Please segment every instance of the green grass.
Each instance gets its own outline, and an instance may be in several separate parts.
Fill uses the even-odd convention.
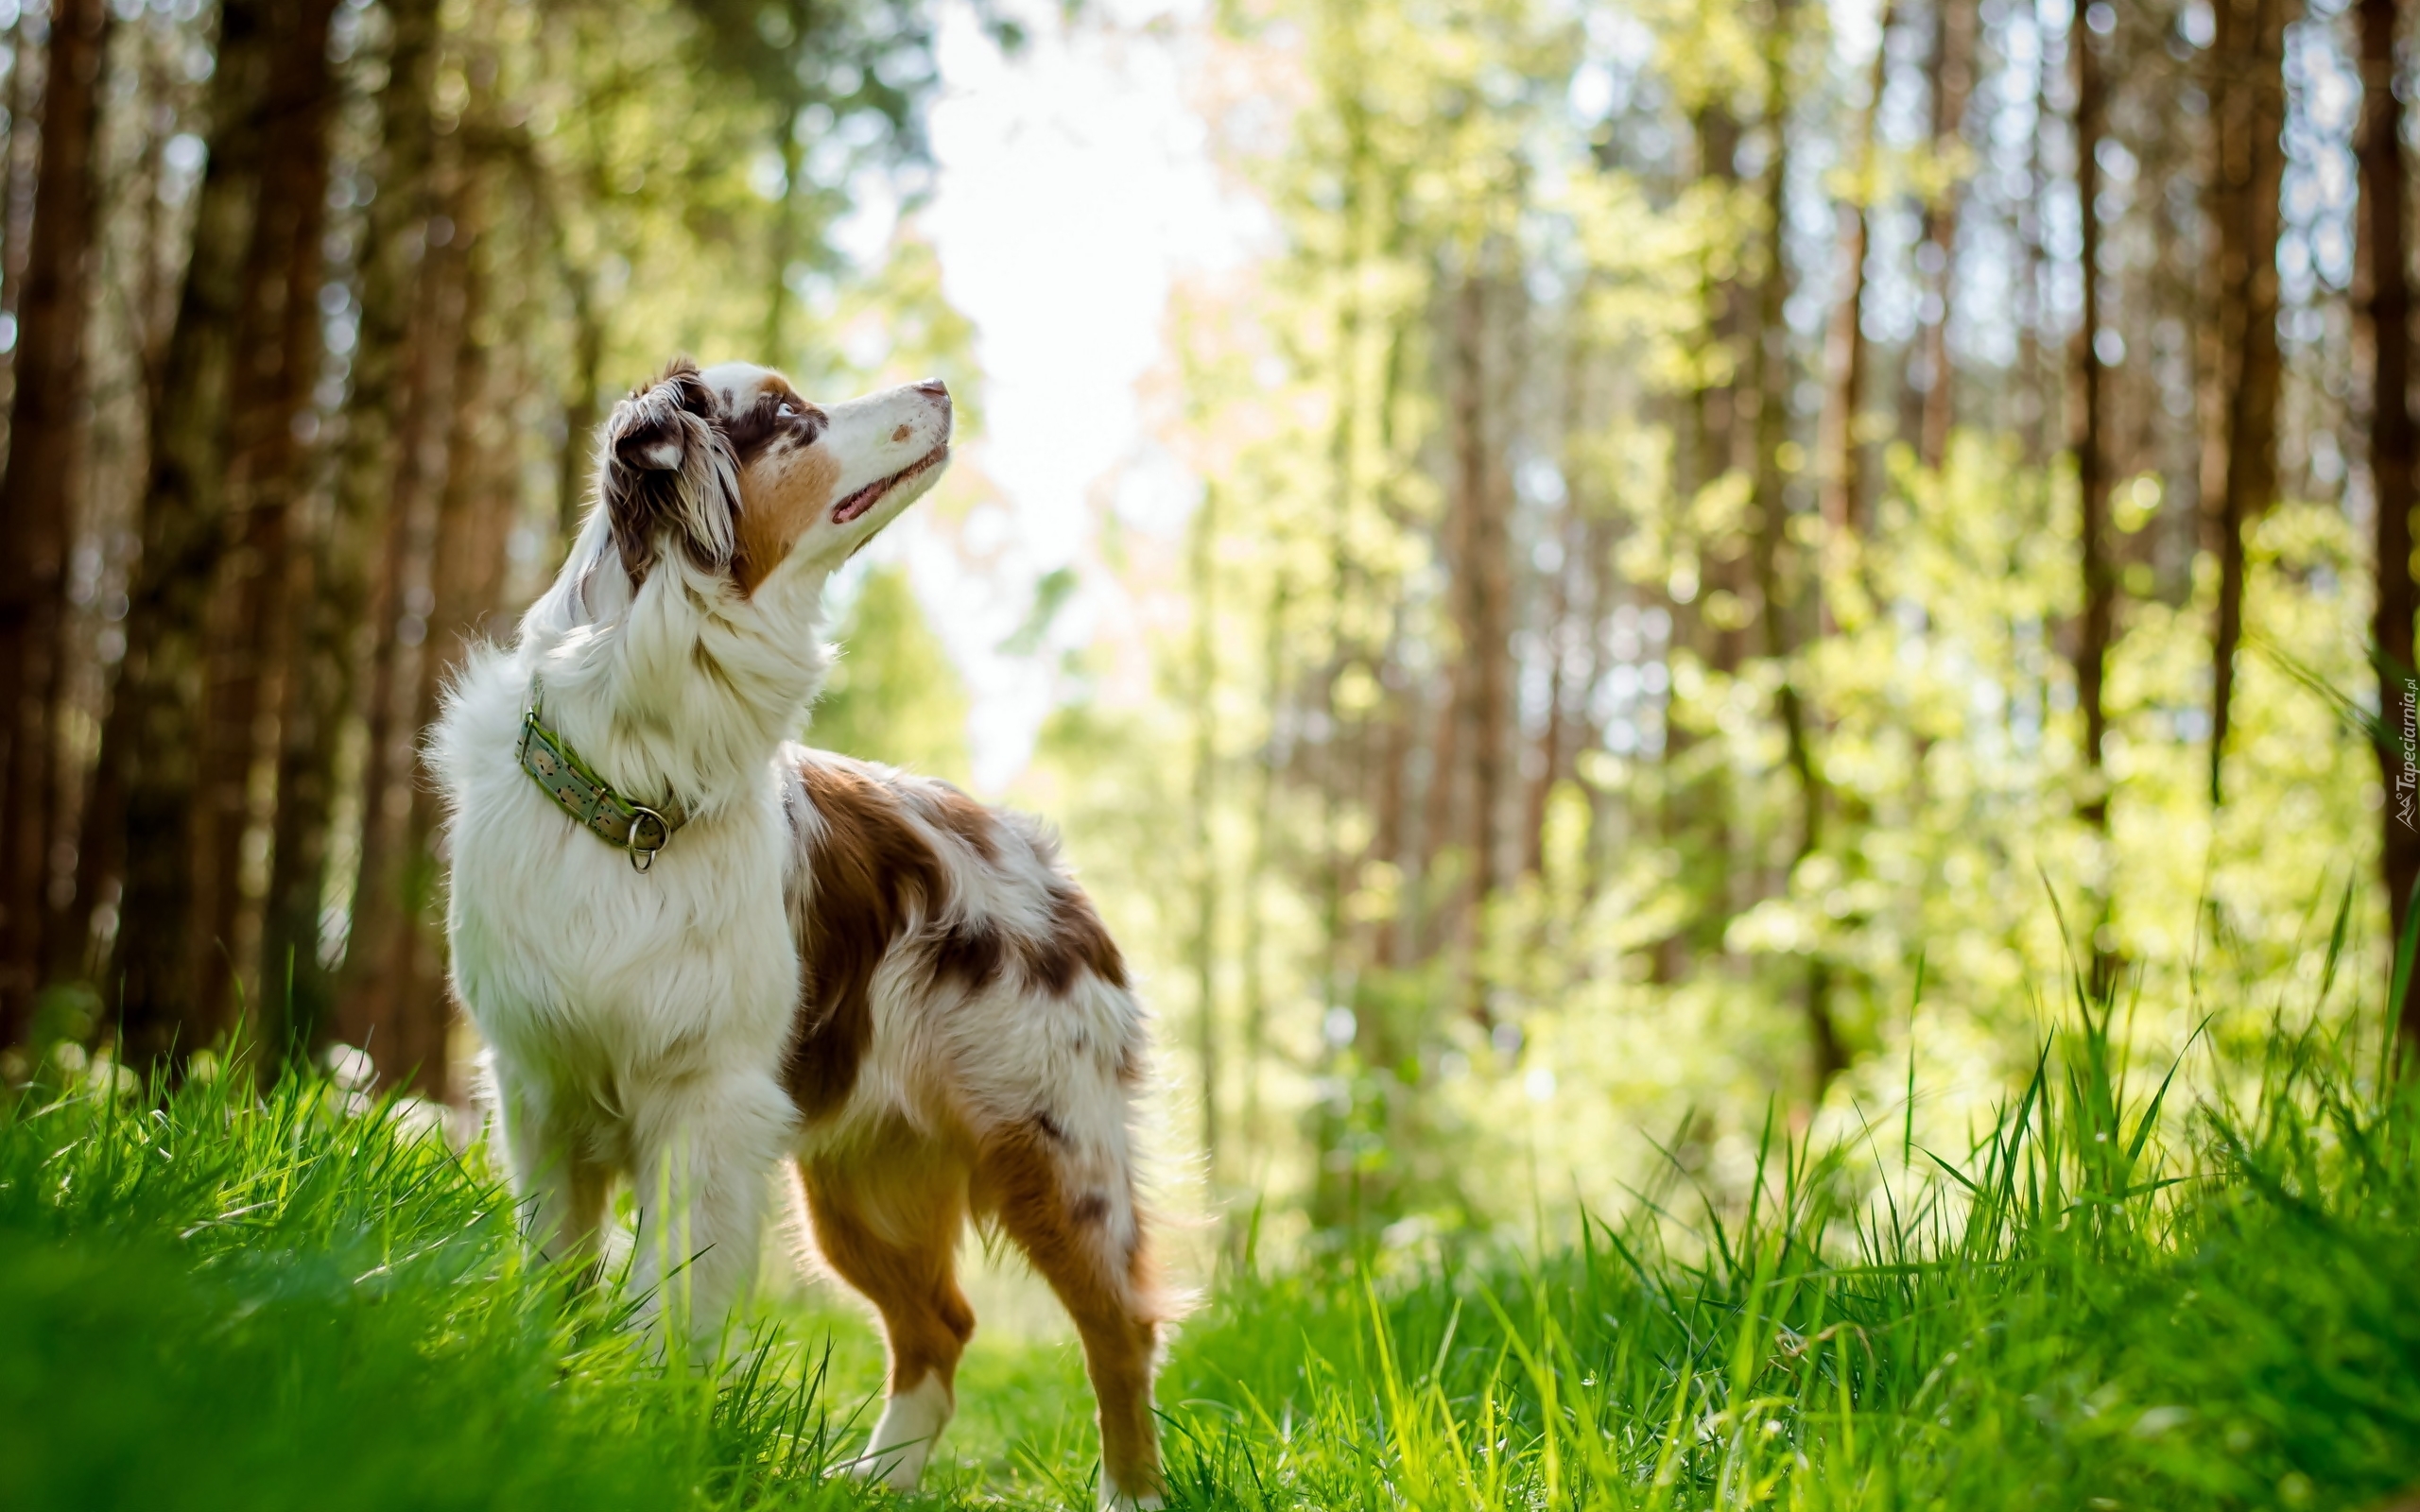
[[[2119,1066],[2090,1019],[2047,1050],[2037,1074],[1973,1150],[1924,1152],[1897,1126],[1820,1155],[1772,1138],[1752,1200],[1692,1204],[1685,1189],[1550,1253],[1362,1254],[1295,1273],[1238,1262],[1178,1340],[1162,1381],[1177,1505],[1211,1507],[2368,1507],[2420,1482],[2420,1114],[2366,1088],[2338,1046],[2279,1034],[2236,1076],[2234,1103],[2184,1108]],[[201,1083],[157,1101],[89,1091],[30,1095],[0,1119],[0,1507],[644,1508],[847,1505],[889,1500],[825,1478],[879,1378],[879,1349],[853,1315],[781,1308],[722,1373],[659,1366],[608,1301],[525,1262],[485,1166],[382,1117],[347,1117],[326,1086],[296,1079],[258,1103]],[[962,1416],[929,1505],[1091,1505],[1088,1404],[1071,1345],[982,1334],[965,1368]]]

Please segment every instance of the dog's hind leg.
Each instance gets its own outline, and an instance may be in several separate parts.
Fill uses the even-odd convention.
[[[965,1211],[964,1175],[940,1161],[869,1166],[847,1153],[801,1160],[800,1172],[817,1251],[830,1270],[876,1307],[884,1326],[889,1360],[889,1394],[866,1452],[849,1468],[902,1490],[912,1489],[955,1409],[955,1369],[976,1325],[973,1312],[957,1282],[954,1264]]]
[[[790,1102],[769,1074],[754,1069],[716,1076],[703,1076],[651,1091],[631,1110],[631,1134],[636,1157],[634,1181],[639,1209],[631,1289],[649,1299],[646,1309],[688,1337],[694,1363],[708,1363],[733,1306],[749,1291],[756,1272],[769,1174],[786,1144],[793,1113]]]
[[[1094,1117],[1076,1111],[1040,1113],[995,1132],[985,1143],[977,1172],[979,1199],[1053,1288],[1079,1329],[1098,1406],[1103,1474],[1098,1495],[1103,1507],[1157,1507],[1164,1490],[1150,1386],[1159,1325],[1167,1312],[1157,1289],[1129,1157],[1123,1098],[1107,1090],[1089,1102]]]

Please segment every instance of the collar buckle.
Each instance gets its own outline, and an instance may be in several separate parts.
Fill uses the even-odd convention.
[[[629,831],[624,845],[634,869],[643,874],[650,869],[655,855],[668,844],[672,827],[663,815],[644,805],[631,804],[631,816]],[[651,821],[655,828],[653,843],[649,845],[643,836],[643,828]]]

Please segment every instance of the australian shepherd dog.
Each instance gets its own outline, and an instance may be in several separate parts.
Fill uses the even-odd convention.
[[[954,1274],[963,1227],[974,1217],[1020,1247],[1073,1315],[1098,1402],[1104,1505],[1156,1505],[1163,1488],[1150,1383],[1168,1301],[1156,1283],[1132,1146],[1149,1029],[1117,949],[1041,826],[933,781],[793,744],[826,669],[822,597],[831,574],[935,483],[950,456],[952,402],[937,381],[819,407],[768,369],[680,362],[614,408],[599,449],[597,498],[561,573],[509,644],[477,652],[453,684],[429,744],[450,811],[449,929],[455,989],[485,1040],[502,1156],[541,1252],[595,1261],[612,1184],[630,1180],[638,1215],[630,1282],[668,1333],[708,1352],[754,1274],[772,1174],[795,1184],[821,1261],[877,1310],[888,1346],[888,1397],[856,1471],[911,1488],[954,1409],[954,1371],[976,1322]]]

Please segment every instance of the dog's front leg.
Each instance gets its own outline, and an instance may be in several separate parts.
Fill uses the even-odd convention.
[[[648,1315],[688,1339],[696,1362],[711,1358],[733,1305],[746,1296],[756,1271],[769,1173],[785,1148],[794,1114],[789,1099],[767,1073],[753,1070],[688,1079],[649,1092],[632,1112],[637,1159],[638,1247],[631,1282]]]
[[[612,1171],[591,1150],[583,1131],[537,1088],[499,1064],[495,1069],[495,1104],[501,1127],[505,1165],[510,1187],[521,1207],[527,1239],[542,1257],[551,1261],[577,1260],[593,1268]]]

